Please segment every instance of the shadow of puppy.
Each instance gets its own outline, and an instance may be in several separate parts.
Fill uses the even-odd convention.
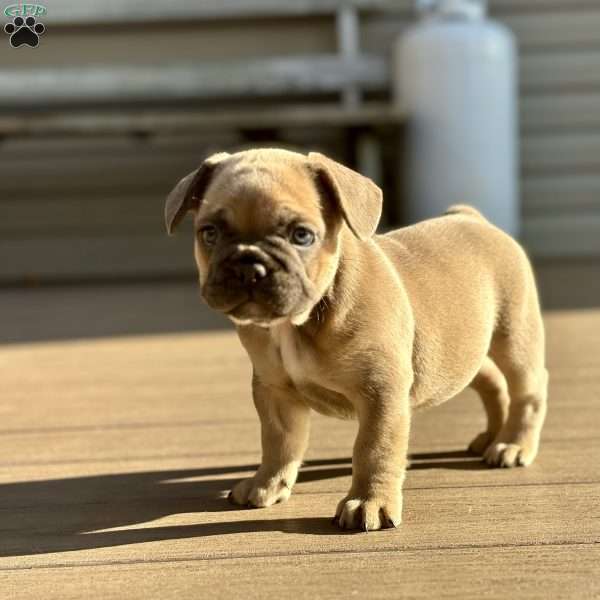
[[[237,508],[228,503],[225,496],[242,475],[253,473],[257,466],[253,464],[222,467],[98,475],[85,477],[0,484],[0,529],[3,539],[0,556],[19,556],[118,546],[153,541],[263,531],[340,535],[340,531],[326,518],[249,519],[213,523],[138,528],[134,525],[151,522],[167,516],[185,513],[240,512]],[[465,452],[413,454],[411,469],[441,468],[468,469],[486,468],[481,461]],[[306,461],[297,482],[302,483],[352,476],[351,458],[330,459]],[[247,516],[255,514],[243,512]]]

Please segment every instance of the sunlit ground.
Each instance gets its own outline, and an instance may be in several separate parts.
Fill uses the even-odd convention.
[[[199,304],[195,284],[144,284],[3,291],[2,335],[7,342],[0,347],[1,390],[0,417],[0,577],[6,598],[30,597],[36,589],[46,598],[80,597],[102,588],[102,598],[141,597],[150,592],[168,598],[217,596],[224,592],[255,599],[266,591],[252,588],[252,576],[268,568],[267,593],[292,595],[342,590],[367,597],[422,593],[424,597],[441,597],[451,589],[460,589],[462,598],[489,593],[490,580],[508,596],[543,596],[549,589],[569,597],[575,584],[578,597],[593,597],[599,579],[600,497],[600,308],[582,296],[595,285],[591,277],[579,280],[576,305],[546,311],[548,364],[551,375],[549,413],[538,461],[528,469],[492,470],[464,451],[470,439],[484,427],[482,405],[470,390],[444,405],[414,417],[410,468],[405,487],[404,521],[398,530],[365,534],[341,534],[330,521],[337,503],[349,488],[355,423],[315,417],[309,454],[294,494],[287,503],[263,510],[238,510],[223,498],[236,480],[252,473],[260,458],[259,427],[250,396],[250,365],[234,333]],[[575,283],[564,274],[559,293]],[[544,275],[541,283],[546,296],[551,292]]]

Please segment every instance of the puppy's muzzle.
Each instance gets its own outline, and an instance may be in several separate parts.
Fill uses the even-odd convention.
[[[205,286],[205,297],[211,306],[229,313],[230,307],[238,307],[243,301],[256,301],[263,302],[274,293],[273,286],[273,279],[277,264],[269,254],[257,245],[238,244],[229,249],[216,259]]]
[[[260,259],[255,253],[246,253],[240,257],[232,264],[228,267],[234,277],[244,286],[251,286],[256,284],[268,276],[270,270]]]
[[[275,239],[269,240],[265,239],[259,244],[236,244],[222,250],[219,255],[214,256],[202,293],[204,298],[210,306],[225,313],[232,318],[257,322],[266,322],[305,310],[307,303],[311,302],[314,295],[313,287],[305,272],[300,258],[282,242]]]

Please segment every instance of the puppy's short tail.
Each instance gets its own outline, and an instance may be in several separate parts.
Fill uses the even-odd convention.
[[[476,209],[471,206],[463,204],[456,204],[450,206],[444,214],[447,215],[462,215],[474,217],[483,220],[486,218]]]

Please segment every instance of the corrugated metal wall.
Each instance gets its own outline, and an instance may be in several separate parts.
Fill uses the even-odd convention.
[[[171,184],[196,165],[201,157],[212,149],[234,145],[241,141],[229,134],[213,138],[167,137],[145,140],[126,138],[73,140],[3,141],[0,145],[0,279],[173,273],[192,269],[189,236],[174,240],[165,239],[162,228],[162,202]],[[492,14],[516,32],[521,52],[521,122],[523,239],[532,253],[539,256],[600,254],[600,3],[563,0],[491,0]],[[6,44],[0,46],[0,68],[119,62],[125,55],[130,63],[159,63],[182,59],[330,52],[336,50],[332,19],[322,18],[256,22],[251,29],[242,23],[184,23],[110,26],[49,28],[39,49],[12,49]],[[362,46],[367,51],[389,54],[391,40],[410,22],[407,0],[394,15],[376,15],[363,17]]]

